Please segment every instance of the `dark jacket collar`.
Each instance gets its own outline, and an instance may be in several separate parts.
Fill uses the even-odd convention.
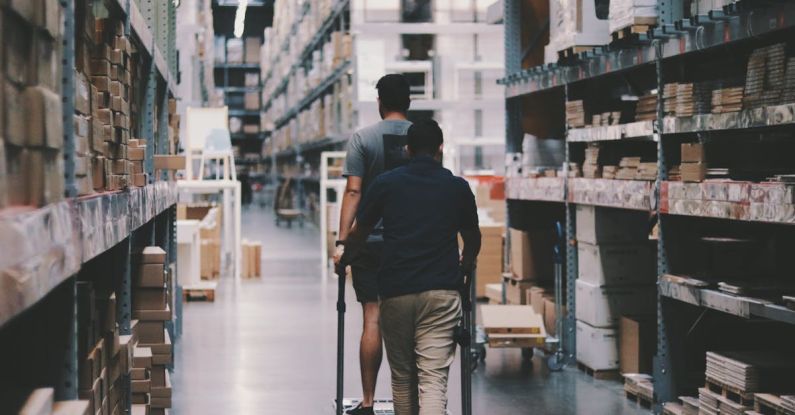
[[[429,166],[441,167],[441,163],[433,158],[431,155],[419,155],[415,156],[410,159],[410,164],[414,165]]]

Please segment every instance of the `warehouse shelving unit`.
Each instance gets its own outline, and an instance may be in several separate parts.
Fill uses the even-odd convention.
[[[640,35],[634,44],[616,43],[584,52],[568,62],[521,68],[521,1],[504,0],[505,37],[507,77],[499,81],[506,86],[506,148],[509,153],[521,151],[523,116],[538,110],[532,121],[551,116],[554,120],[550,135],[566,139],[566,162],[582,162],[581,154],[585,145],[598,143],[611,149],[634,148],[655,155],[657,162],[657,181],[634,181],[576,178],[532,178],[510,177],[505,182],[511,223],[523,221],[520,204],[565,204],[567,212],[568,266],[567,310],[564,344],[571,363],[575,363],[574,288],[577,272],[576,222],[572,210],[577,204],[647,211],[653,215],[657,225],[657,351],[654,362],[655,413],[660,413],[663,405],[692,390],[687,367],[697,358],[688,348],[711,347],[690,338],[693,331],[704,326],[703,320],[736,317],[735,323],[760,326],[772,336],[773,330],[791,330],[795,320],[794,310],[773,303],[727,294],[718,290],[682,285],[664,277],[672,271],[684,271],[680,245],[691,239],[722,232],[746,235],[769,235],[777,241],[789,237],[795,216],[766,212],[763,200],[755,203],[750,195],[758,184],[733,180],[720,189],[730,195],[725,200],[710,196],[705,184],[668,181],[668,172],[678,158],[674,149],[683,142],[694,141],[721,146],[730,146],[744,139],[760,145],[770,139],[777,146],[776,135],[792,135],[794,104],[770,105],[732,113],[671,117],[665,115],[662,90],[667,81],[698,81],[698,63],[724,59],[744,71],[750,49],[792,39],[795,22],[795,6],[790,2],[737,1],[721,9],[683,19],[682,2],[660,1],[658,5],[658,27]],[[572,97],[599,100],[598,95],[616,84],[645,85],[657,90],[657,120],[598,127],[569,128],[563,116],[564,105]],[[555,103],[552,113],[539,108],[539,102]],[[686,200],[674,199],[673,194],[697,195]],[[708,326],[710,335],[727,336]]]
[[[40,207],[10,207],[0,210],[0,236],[3,240],[3,253],[0,257],[0,335],[5,356],[0,362],[7,392],[11,386],[24,396],[34,388],[46,385],[54,387],[56,400],[78,399],[78,308],[82,305],[77,291],[80,281],[89,278],[109,285],[118,298],[117,319],[122,334],[130,334],[131,308],[131,248],[145,245],[158,245],[166,251],[168,265],[175,261],[176,192],[172,182],[155,180],[152,154],[168,154],[168,99],[175,95],[176,49],[174,44],[175,16],[174,2],[160,2],[152,0],[107,0],[102,2],[110,15],[122,19],[144,62],[150,62],[151,71],[142,75],[147,89],[142,110],[142,125],[131,127],[147,140],[146,165],[149,181],[145,186],[78,197],[75,182],[75,133],[73,127],[75,112],[75,4],[80,0],[61,0],[60,4],[63,21],[62,100],[63,104],[65,200]],[[177,339],[179,331],[172,323],[169,328],[172,339]],[[163,123],[158,129],[153,125],[155,111]]]

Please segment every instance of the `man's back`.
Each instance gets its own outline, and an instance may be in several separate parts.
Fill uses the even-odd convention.
[[[383,220],[384,234],[384,256],[379,277],[379,290],[382,297],[390,297],[436,289],[456,290],[460,285],[460,276],[458,272],[459,255],[457,237],[458,231],[478,226],[474,197],[466,181],[454,175],[429,156],[422,156],[412,159],[410,164],[385,173],[377,178],[363,205],[363,214],[367,215],[372,204],[373,212],[380,212]]]
[[[383,120],[362,129],[354,133],[348,145],[347,154],[343,175],[362,177],[362,189],[365,193],[369,185],[380,174],[404,163],[406,157],[402,150],[405,145],[405,135],[412,122],[405,120]]]

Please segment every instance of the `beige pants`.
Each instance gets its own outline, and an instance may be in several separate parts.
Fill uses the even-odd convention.
[[[455,291],[436,290],[402,296],[383,300],[380,305],[382,333],[391,370],[394,406],[396,415],[442,415],[446,414],[447,398],[447,385],[449,368],[454,359],[456,344],[454,340],[454,329],[458,325],[461,313],[460,294]]]

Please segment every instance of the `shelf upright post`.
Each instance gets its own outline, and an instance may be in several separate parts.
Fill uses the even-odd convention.
[[[664,128],[664,118],[665,112],[663,94],[664,84],[662,58],[662,43],[659,39],[655,39],[653,44],[655,49],[656,75],[657,85],[657,119],[654,124],[654,131],[657,147],[657,163],[658,173],[653,196],[658,224],[657,255],[657,273],[658,277],[668,272],[667,254],[665,249],[664,226],[665,219],[660,211],[660,194],[661,182],[667,179],[667,167],[665,162],[663,142]],[[654,360],[653,375],[655,383],[654,396],[655,413],[661,413],[663,403],[674,400],[676,391],[673,378],[671,357],[669,353],[669,345],[663,309],[663,299],[660,293],[658,282],[657,301],[657,353]]]
[[[576,290],[576,282],[578,275],[578,251],[576,239],[576,206],[568,201],[568,186],[569,182],[568,173],[568,164],[571,159],[570,149],[567,139],[569,126],[567,121],[564,127],[564,146],[565,156],[564,177],[565,231],[566,279],[567,283],[566,298],[566,314],[563,326],[563,332],[559,337],[563,343],[563,348],[569,364],[576,364],[576,302],[575,298]],[[564,103],[568,101],[569,91],[569,84],[564,83]]]
[[[73,400],[78,399],[78,337],[78,310],[76,276],[71,276],[62,287],[64,292],[58,294],[58,298],[63,300],[67,309],[71,315],[63,319],[68,325],[67,329],[63,331],[68,337],[66,340],[66,350],[63,350],[63,363],[57,372],[57,381],[55,389],[55,398],[58,400]],[[48,319],[53,318],[59,322],[63,320],[55,316],[48,316]]]
[[[505,67],[506,73],[514,73],[521,69],[521,37],[520,16],[521,4],[519,0],[505,0],[503,5],[504,9],[504,31]],[[520,141],[522,136],[521,115],[521,102],[517,100],[505,99],[505,119],[506,131],[505,144],[506,152],[515,152],[519,149],[516,143]],[[506,268],[510,263],[511,241],[510,232],[506,232],[505,245],[503,255],[503,264]],[[506,227],[511,228],[511,211],[506,204]],[[503,284],[503,303],[505,299],[505,284]]]
[[[77,191],[75,173],[75,151],[74,126],[74,106],[75,90],[74,86],[75,66],[75,13],[74,0],[60,0],[63,16],[63,36],[61,40],[63,49],[62,60],[62,90],[63,142],[63,151],[65,175],[65,196],[69,198],[77,196]]]
[[[659,17],[659,25],[672,25],[684,17],[683,1],[679,0],[657,0],[657,6]]]
[[[132,295],[131,268],[131,253],[133,236],[131,235],[113,248],[112,258],[117,267],[116,274],[121,276],[116,288],[117,308],[117,322],[119,326],[119,331],[121,335],[131,335],[132,306],[131,299]],[[122,379],[128,387],[124,388],[127,394],[126,401],[128,404],[127,410],[129,414],[131,410],[130,404],[132,400],[132,394],[129,386],[131,381],[129,374],[123,374]]]

